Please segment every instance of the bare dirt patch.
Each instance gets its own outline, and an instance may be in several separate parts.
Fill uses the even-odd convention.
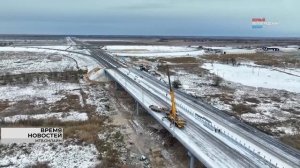
[[[299,134],[297,135],[285,136],[280,138],[280,140],[286,144],[287,144],[299,150],[300,150],[300,136]]]
[[[232,110],[239,115],[246,113],[252,113],[256,112],[249,106],[244,104],[233,104],[232,106]]]
[[[159,168],[168,167],[186,167],[188,163],[187,151],[179,142],[170,135],[167,130],[166,130],[141,107],[137,107],[135,101],[123,90],[122,89],[112,92],[111,92],[117,100],[114,104],[114,109],[118,109],[116,115],[113,116],[113,123],[121,126],[120,132],[124,135],[124,139],[125,143],[129,148],[129,155],[136,156],[137,159],[140,160],[141,156],[145,156],[145,160],[138,161],[137,167],[155,167]],[[197,163],[198,166],[202,164]]]
[[[196,59],[198,58],[192,57],[176,57],[172,58],[159,58],[154,60],[157,60],[162,63],[166,62],[173,63],[179,63],[183,64],[194,63],[196,63],[200,61]]]
[[[9,107],[9,102],[7,101],[1,101],[0,104],[0,113],[4,110]]]
[[[202,68],[201,69],[201,64],[197,63],[192,63],[194,64],[172,64],[168,65],[170,71],[170,75],[174,75],[176,74],[175,72],[179,70],[183,70],[187,72],[194,73],[192,74],[197,74],[201,76],[208,71]],[[159,71],[161,73],[166,75],[167,73],[167,65],[163,64],[159,64],[157,67],[157,71]]]

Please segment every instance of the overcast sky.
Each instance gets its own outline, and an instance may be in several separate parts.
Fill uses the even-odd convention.
[[[300,0],[104,0],[1,0],[0,11],[0,34],[57,34],[110,35],[179,35],[212,36],[278,36],[300,37]],[[251,19],[256,17],[264,17],[269,22],[277,22],[279,25],[266,26],[261,29],[251,29]]]

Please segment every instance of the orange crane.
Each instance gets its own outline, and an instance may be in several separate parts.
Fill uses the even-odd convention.
[[[169,113],[168,113],[166,118],[168,118],[170,122],[174,123],[178,128],[183,128],[185,125],[185,120],[181,119],[177,114],[175,99],[175,94],[174,90],[171,85],[170,75],[169,71],[169,67],[167,65],[167,73],[168,77],[169,85],[171,100],[171,109]]]

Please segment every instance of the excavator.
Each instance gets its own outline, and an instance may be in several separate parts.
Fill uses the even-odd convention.
[[[169,113],[167,114],[166,118],[172,123],[179,128],[183,128],[184,127],[186,123],[185,124],[185,120],[184,120],[178,116],[176,108],[175,97],[175,92],[173,88],[172,87],[170,77],[169,67],[167,65],[167,71],[169,86],[170,93],[171,99],[171,109]]]

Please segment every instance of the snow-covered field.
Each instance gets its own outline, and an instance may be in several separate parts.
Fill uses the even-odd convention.
[[[109,103],[108,99],[102,86],[93,86],[95,87],[82,86],[77,83],[70,83],[54,82],[48,81],[43,84],[35,83],[35,82],[25,87],[20,85],[10,86],[8,85],[4,86],[0,86],[0,92],[2,93],[0,96],[0,102],[9,102],[9,108],[3,110],[6,114],[7,117],[0,117],[3,121],[8,122],[15,122],[20,120],[29,119],[40,119],[55,118],[62,121],[81,121],[88,120],[88,118],[85,107],[86,105],[95,107],[95,112],[102,115],[108,115],[107,106]],[[69,107],[65,105],[61,108],[64,112],[58,111],[52,111],[51,108],[55,107],[61,103],[70,101],[68,96],[75,96],[77,99],[71,101],[76,101],[76,107],[71,107],[71,109],[78,108],[73,111],[66,111],[62,109]],[[25,101],[27,102],[32,106],[36,109],[35,110],[25,109],[22,110],[18,109],[20,113],[9,115],[10,111],[14,111],[15,106],[19,107],[18,103],[21,103]],[[81,90],[88,96],[84,100]],[[23,114],[24,110],[33,115]],[[45,111],[44,106],[49,110],[49,112]]]
[[[230,50],[234,48],[232,47],[226,46],[228,47],[203,47],[206,48],[217,50]]]
[[[86,137],[90,136],[84,121],[90,120],[92,115],[106,115],[109,107],[109,98],[106,96],[103,84],[90,85],[90,81],[80,78],[81,74],[76,70],[81,69],[87,69],[91,71],[96,68],[101,69],[97,61],[87,56],[88,52],[85,50],[80,50],[74,47],[66,46],[32,46],[30,47],[0,47],[0,75],[2,75],[0,89],[0,120],[4,125],[9,124],[19,124],[18,122],[22,120],[40,119],[42,124],[49,119],[56,119],[62,122],[72,121],[81,124],[75,131],[83,131]],[[99,160],[99,152],[94,144],[88,143],[80,137],[71,134],[72,139],[68,139],[61,143],[48,144],[48,143],[0,145],[0,167],[7,167],[11,168],[16,167],[30,167],[34,165],[44,164],[53,167],[94,167],[100,163],[103,158]],[[97,81],[102,75],[97,73],[92,75],[92,79]],[[71,126],[65,125],[66,130],[71,129]],[[93,116],[93,120],[98,117]],[[73,72],[65,72],[70,70]],[[69,41],[70,45],[73,42]]]
[[[78,67],[83,69],[87,68],[92,71],[96,66],[98,70],[100,68],[99,64],[93,59],[87,56],[79,54],[70,53],[66,51],[59,51],[63,50],[77,51],[77,49],[69,46],[37,46],[29,48],[23,47],[0,47],[0,66],[2,75],[13,74],[19,74],[41,72],[63,72],[67,70],[77,70]],[[89,99],[89,104],[96,107],[98,112],[105,112],[105,107],[106,101],[96,103],[92,102],[98,100],[99,96],[103,96],[103,91],[95,93],[91,97],[89,87],[82,87],[82,83],[86,83],[82,79],[79,84],[76,81],[70,82],[51,81],[45,76],[33,78],[29,83],[9,85],[10,84],[2,85],[0,87],[1,94],[0,97],[0,102],[8,102],[10,107],[16,105],[25,101],[31,105],[37,107],[43,106],[45,104],[52,106],[62,101],[68,101],[68,96],[77,96],[79,106],[83,107],[84,105],[82,94],[82,91],[89,96],[86,98]],[[85,120],[87,116],[84,112],[80,114],[71,113],[62,117],[60,115],[60,111],[54,110],[54,112],[50,114],[42,114],[46,112],[36,110],[33,114],[38,114],[32,116],[10,116],[17,118],[45,118],[54,117],[63,120]],[[104,75],[96,73],[97,74],[92,74],[92,80],[96,81]],[[6,107],[5,111],[11,111],[12,109]],[[28,75],[26,76],[32,78],[33,76]],[[29,110],[27,113],[32,114]],[[80,117],[77,119],[76,116]],[[60,77],[59,79],[64,79]],[[19,113],[23,115],[22,112]]]
[[[57,67],[57,71],[63,68],[59,68],[61,67],[70,66],[69,63],[76,68],[78,68],[91,70],[99,66],[96,61],[92,58],[82,54],[90,54],[86,50],[82,50],[78,53],[71,53],[67,51],[77,52],[77,49],[69,46],[34,46],[30,47],[0,47],[0,52],[4,52],[6,53],[13,52],[13,54],[17,55],[24,52],[31,53],[41,53],[48,59],[44,60],[39,58],[35,58],[37,60],[31,60],[26,57],[15,56],[15,60],[9,60],[8,58],[0,60],[0,66],[4,69],[9,68],[4,66],[9,63],[13,67],[21,67],[21,69],[25,65],[30,68],[37,67],[37,70],[46,69],[55,70]],[[63,57],[62,60],[64,62],[58,62],[59,59],[50,60],[56,56]],[[54,63],[50,64],[52,60]]]
[[[292,92],[300,93],[300,77],[295,76],[285,73],[267,68],[259,67],[254,67],[242,65],[240,66],[233,66],[224,64],[214,63],[205,63],[202,67],[209,70],[210,72],[215,74],[229,81],[242,84],[248,86],[268,88],[274,89],[285,90]]]
[[[105,46],[104,49],[105,49],[110,53],[114,55],[120,56],[137,57],[177,57],[196,56],[203,55],[205,51],[192,47],[172,46],[124,46],[120,45],[118,46]]]
[[[42,100],[46,100],[46,103],[53,103],[58,101],[64,98],[66,94],[71,94],[80,95],[79,91],[77,91],[81,88],[79,84],[71,83],[67,83],[53,82],[47,81],[47,84],[31,83],[30,86],[25,87],[19,86],[11,86],[7,85],[3,86],[0,86],[0,100],[6,101],[5,100],[13,102],[15,101],[28,100],[34,100],[38,98]]]
[[[288,68],[282,69],[284,68],[277,68],[275,67],[272,69],[277,70],[281,72],[287,73],[291,75],[298,76],[300,77],[300,69],[298,68]]]
[[[1,60],[0,61],[0,67],[1,71],[0,74],[5,75],[6,73],[15,74],[20,74],[26,72],[26,73],[41,72],[62,72],[68,70],[77,70],[77,66],[75,61],[71,58],[70,58],[55,54],[50,54],[42,53],[38,54],[34,53],[30,52],[32,53],[24,53],[20,54],[16,53],[11,53],[3,55],[0,56]]]
[[[30,47],[0,47],[0,67],[2,75],[13,74],[33,73],[38,72],[63,72],[67,70],[77,70],[77,68],[87,69],[91,70],[100,65],[93,59],[84,55],[71,53],[62,50],[78,51],[77,49],[69,46],[32,46]],[[32,106],[38,107],[44,104],[54,104],[68,98],[66,96],[78,96],[79,100],[78,104],[82,107],[84,106],[82,95],[80,90],[84,89],[89,96],[89,92],[88,88],[83,88],[79,83],[50,81],[44,76],[42,80],[38,82],[36,78],[30,83],[22,85],[4,85],[0,86],[1,95],[0,96],[0,101],[5,102],[9,102],[9,106],[17,104],[18,102],[29,101]],[[5,118],[5,120],[10,121],[25,118],[33,118],[37,119],[53,117],[57,118],[63,121],[66,120],[86,120],[88,116],[84,113],[69,112],[67,115],[60,113],[60,111],[47,114],[38,114],[41,113],[46,113],[42,110],[39,112],[35,111],[36,115],[24,115],[20,112],[21,115],[9,116],[13,118]],[[105,109],[104,104],[107,102],[101,102],[96,104],[97,110],[102,112]],[[99,74],[93,76],[93,80],[97,80],[99,78]],[[93,97],[87,97],[90,99],[94,98],[96,102],[95,96]],[[5,111],[11,111],[8,107]],[[101,95],[100,94],[93,94],[95,95]],[[93,103],[91,100],[89,103]]]
[[[7,123],[12,123],[17,122],[21,120],[38,119],[46,119],[53,118],[62,121],[62,122],[67,121],[83,121],[88,120],[88,118],[87,113],[71,112],[63,112],[65,113],[60,112],[58,113],[53,112],[44,114],[28,115],[17,115],[6,117],[4,117],[3,121]]]
[[[0,156],[0,167],[16,168],[15,167],[23,168],[40,163],[46,163],[49,165],[47,166],[56,167],[94,167],[99,162],[97,157],[99,152],[97,150],[95,146],[91,144],[83,146],[84,145],[77,145],[75,141],[65,140],[63,144],[55,144],[57,143],[51,144],[40,143],[32,144],[12,144],[5,147],[1,149]]]
[[[222,51],[227,53],[225,54],[253,54],[257,52],[256,49],[225,49]]]
[[[282,126],[284,127],[277,127],[274,129],[272,130],[275,132],[282,132],[287,135],[295,135],[299,133],[297,129],[294,127],[286,127]]]

